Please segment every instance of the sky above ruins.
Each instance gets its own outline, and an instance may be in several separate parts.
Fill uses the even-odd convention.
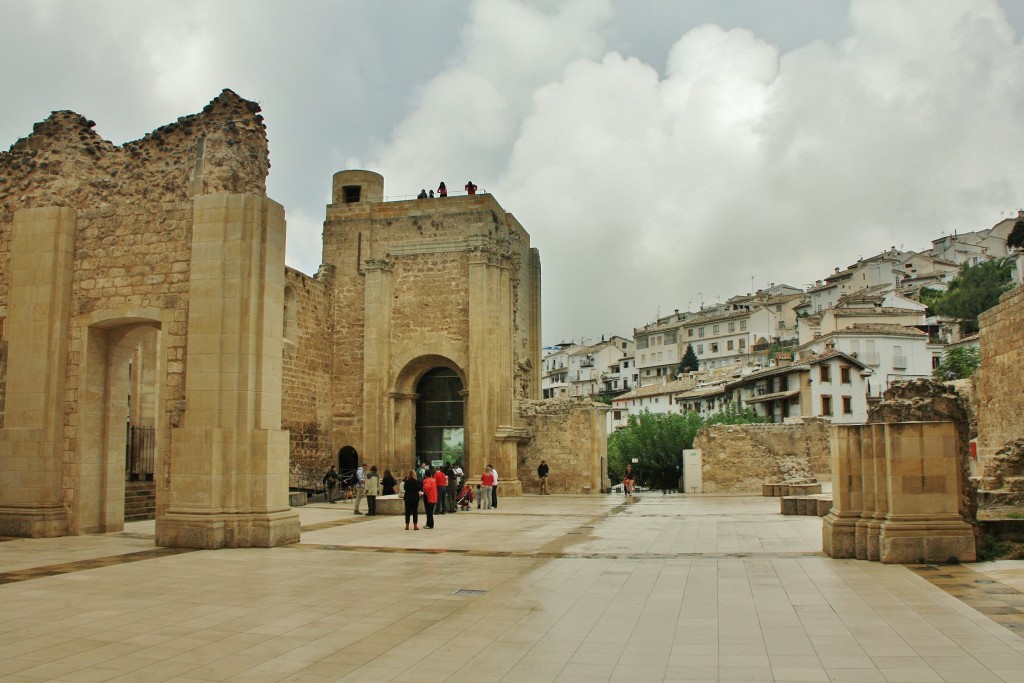
[[[99,134],[119,144],[200,109],[226,86],[262,104],[268,127],[272,166],[267,193],[287,208],[289,265],[311,274],[320,266],[320,232],[334,171],[359,167],[383,173],[388,197],[409,197],[444,180],[454,190],[472,179],[519,219],[542,254],[544,343],[622,334],[677,309],[692,309],[775,283],[802,286],[890,246],[921,250],[941,234],[989,227],[1024,206],[1024,0],[676,0],[460,0],[279,3],[265,0],[202,2],[0,0],[0,88],[4,92],[0,147],[7,148],[55,109],[71,109],[96,121]]]

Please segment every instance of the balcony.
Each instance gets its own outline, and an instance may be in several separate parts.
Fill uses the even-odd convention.
[[[907,365],[907,360],[906,356],[893,356],[893,369],[906,369]]]

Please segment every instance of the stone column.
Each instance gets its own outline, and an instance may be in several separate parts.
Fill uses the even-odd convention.
[[[17,210],[12,227],[10,266],[10,285],[5,335],[8,341],[7,375],[4,426],[0,434],[0,536],[51,537],[68,534],[68,514],[63,502],[62,481],[64,409],[68,347],[68,327],[71,310],[71,290],[76,212],[64,206]]]
[[[494,377],[494,401],[497,414],[496,436],[497,447],[493,462],[499,473],[499,496],[522,496],[522,483],[518,477],[518,445],[525,437],[525,433],[517,427],[513,407],[515,367],[513,349],[513,332],[515,325],[512,297],[511,255],[504,254],[495,270],[495,297],[497,301],[495,308],[495,329],[503,332],[495,341],[497,353],[492,362]]]
[[[860,446],[862,425],[833,425],[831,436],[831,470],[833,474],[833,507],[823,521],[823,551],[832,558],[856,558],[856,525],[860,519],[862,502],[860,464]]]
[[[468,252],[469,336],[466,373],[467,377],[467,391],[465,408],[466,452],[466,474],[474,481],[478,480],[490,456],[489,450],[493,442],[495,423],[490,419],[491,402],[490,379],[488,370],[490,333],[493,329],[489,314],[491,307],[490,294],[491,286],[489,274],[488,255],[483,248],[475,247]]]
[[[415,461],[414,440],[416,401],[418,394],[393,392],[390,396],[394,412],[393,443],[393,450],[375,461],[385,463],[384,467],[391,469],[396,479],[400,479],[398,472],[407,472]]]
[[[288,506],[289,436],[281,427],[281,380],[285,233],[284,208],[263,196],[216,194],[195,197],[185,378],[186,404],[182,427],[172,430],[169,504],[166,514],[157,519],[156,545],[193,548],[270,547],[299,541],[299,516]]]
[[[365,282],[364,305],[365,316],[364,332],[363,397],[363,421],[364,449],[360,456],[360,463],[372,461],[379,462],[386,457],[394,427],[388,394],[391,387],[390,367],[391,359],[391,325],[393,293],[393,262],[381,259],[364,260]]]

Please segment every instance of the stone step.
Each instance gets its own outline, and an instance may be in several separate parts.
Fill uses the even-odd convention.
[[[815,516],[822,517],[828,514],[832,506],[833,502],[832,497],[828,495],[810,495],[808,496],[784,496],[780,498],[780,513],[784,515],[792,515]]]

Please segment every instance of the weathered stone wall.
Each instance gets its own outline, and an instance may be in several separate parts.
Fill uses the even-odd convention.
[[[1007,443],[1024,436],[1024,366],[1024,285],[1008,292],[1001,297],[1000,304],[979,316],[980,330],[981,365],[975,376],[976,399],[978,406],[978,442],[979,474],[986,477],[990,458]]]
[[[144,309],[168,312],[162,344],[165,371],[164,404],[157,419],[165,426],[175,425],[186,390],[183,382],[194,196],[201,194],[225,192],[264,195],[269,162],[266,134],[259,107],[226,89],[198,114],[183,117],[138,139],[119,146],[101,138],[93,129],[96,124],[71,111],[58,111],[34,126],[31,134],[0,154],[0,331],[8,310],[12,226],[16,210],[51,206],[75,208],[74,258],[71,294],[73,317],[67,324],[70,353],[67,360],[64,432],[63,503],[73,502],[76,472],[75,457],[80,422],[81,366],[84,354],[81,336],[84,317]],[[169,430],[164,429],[160,450],[168,455]],[[157,479],[166,487],[170,457],[163,458],[165,473]]]
[[[581,398],[558,398],[544,401],[522,400],[516,402],[516,408],[532,437],[519,447],[519,460],[518,475],[523,484],[523,492],[539,493],[537,469],[542,459],[549,465],[549,492],[564,493],[598,492],[605,486],[607,478],[607,439],[605,417],[608,408]]]
[[[329,464],[336,462],[330,436],[330,375],[332,362],[331,333],[333,325],[329,315],[329,291],[332,269],[327,265],[312,277],[286,267],[286,297],[282,370],[282,428],[290,431],[290,487],[315,487]]]
[[[771,424],[715,425],[701,429],[695,438],[693,447],[702,450],[702,468],[703,490],[707,493],[760,493],[762,484],[773,481],[808,480],[815,478],[820,481],[829,480],[831,476],[829,468],[830,448],[829,424],[827,420],[812,419],[800,424]]]

